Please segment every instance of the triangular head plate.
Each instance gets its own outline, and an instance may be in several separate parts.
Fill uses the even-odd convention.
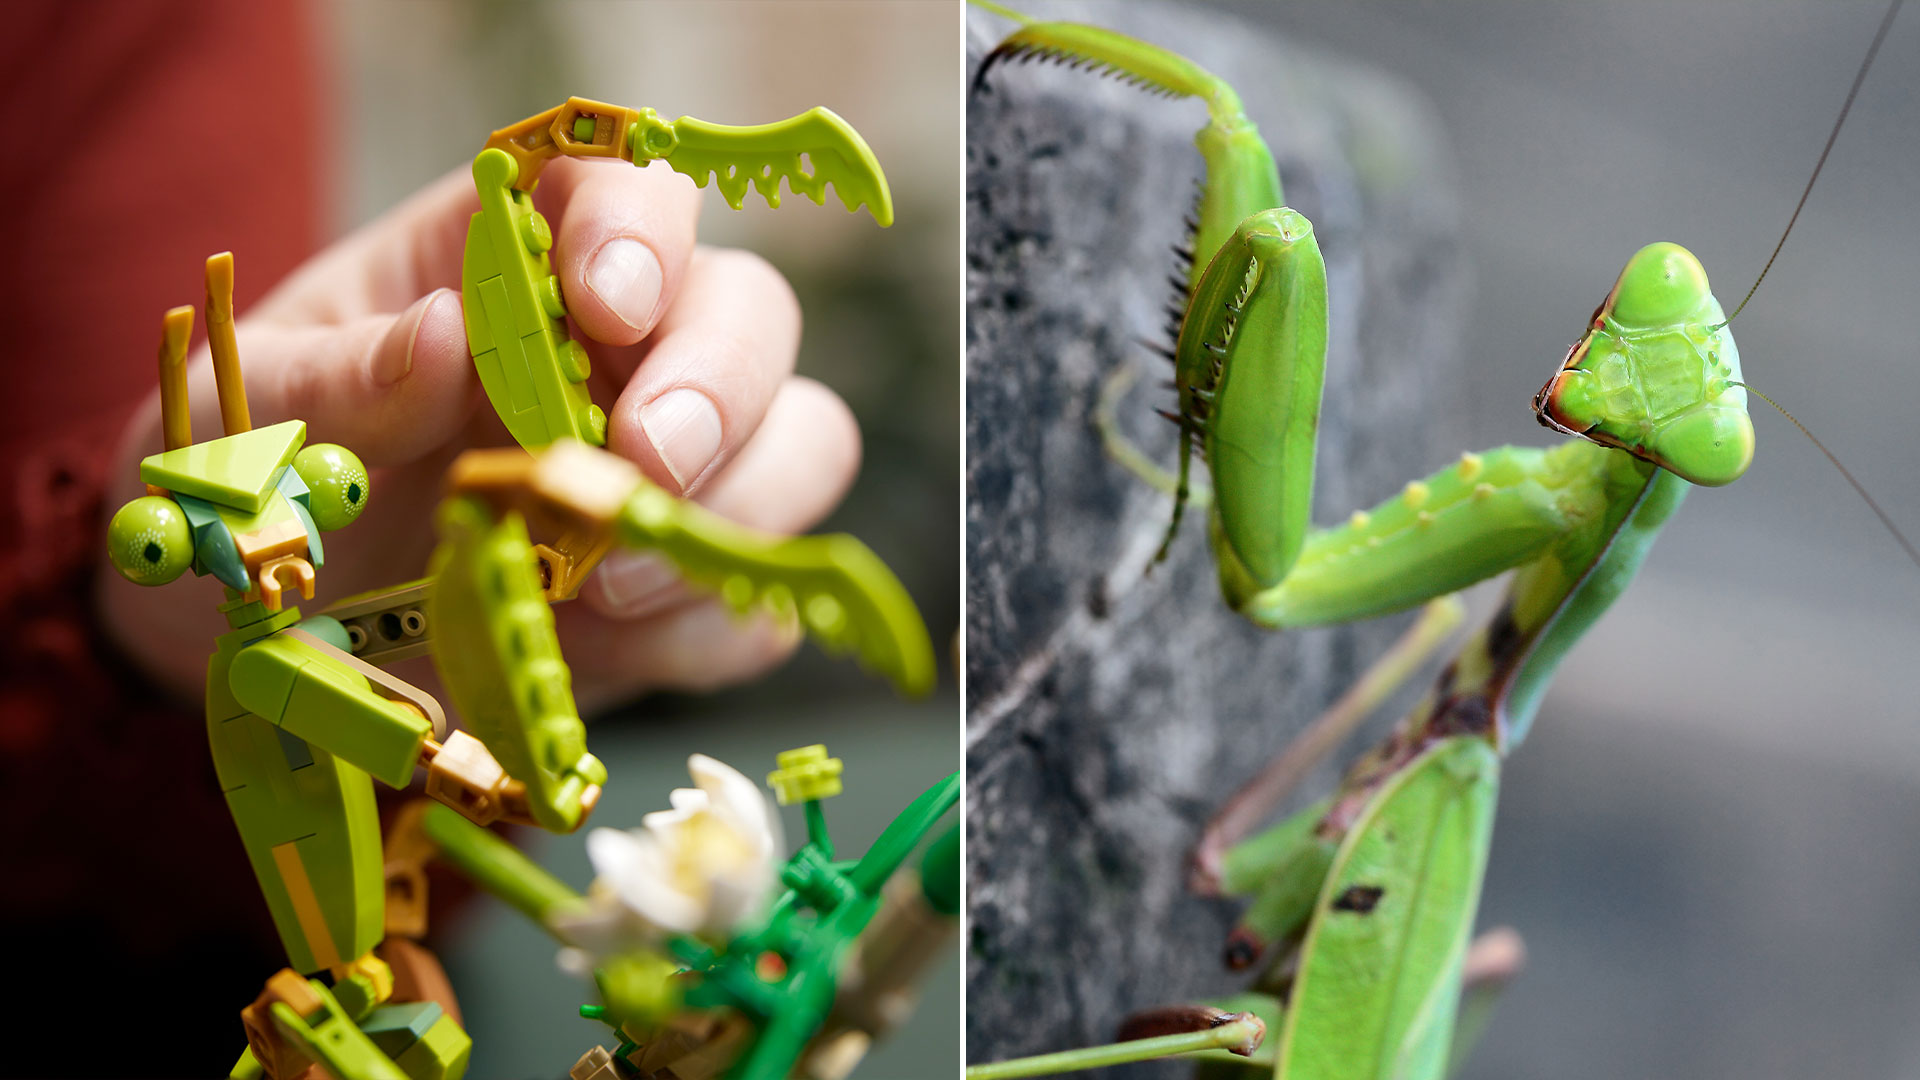
[[[254,514],[261,510],[273,491],[276,473],[303,447],[306,432],[304,421],[292,420],[152,455],[140,462],[141,481],[220,505]]]

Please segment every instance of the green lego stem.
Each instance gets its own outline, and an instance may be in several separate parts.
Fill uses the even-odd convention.
[[[890,679],[901,693],[918,696],[932,690],[936,669],[929,635],[910,596],[886,564],[859,540],[845,534],[778,538],[745,528],[644,480],[623,508],[614,526],[622,546],[658,551],[672,561],[688,581],[715,590],[738,611],[757,603],[781,617],[797,617],[801,625],[829,651],[855,649],[864,666]]]
[[[940,835],[929,847],[921,859],[920,880],[922,894],[932,909],[942,914],[957,915],[960,904],[961,853],[959,824],[956,822]]]
[[[423,829],[439,848],[439,857],[455,867],[486,892],[497,897],[544,928],[550,928],[550,916],[581,907],[585,899],[501,837],[473,823],[438,802],[428,808],[423,818]]]
[[[882,228],[891,225],[893,218],[890,190],[876,157],[855,129],[831,110],[818,106],[792,118],[769,124],[745,126],[720,125],[685,116],[669,122],[648,111],[630,127],[627,135],[635,164],[660,158],[704,188],[712,177],[730,207],[740,209],[749,186],[758,190],[772,208],[780,205],[779,185],[783,177],[792,191],[822,205],[829,181],[850,213],[865,204]]]
[[[941,817],[957,803],[961,775],[956,771],[928,789],[896,817],[873,843],[848,875],[849,880],[864,893],[874,896]]]
[[[810,843],[817,848],[823,857],[830,862],[833,858],[834,850],[825,820],[821,800],[809,800],[804,803],[804,808]]]

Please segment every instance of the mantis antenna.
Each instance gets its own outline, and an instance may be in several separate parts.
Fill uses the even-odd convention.
[[[1732,322],[1751,299],[1773,265],[1805,204],[1818,177],[1832,150],[1838,135],[1859,92],[1878,52],[1885,39],[1904,0],[1893,0],[1882,19],[1853,81],[1814,168],[1781,236],[1754,284],[1731,315],[1722,323],[1711,329],[1716,331]],[[1770,405],[1775,403],[1761,395]],[[1913,550],[1909,544],[1910,555]],[[1915,560],[1920,563],[1920,556]]]
[[[1788,411],[1763,392],[1745,382],[1734,382],[1744,389],[1756,395],[1779,412],[1803,434],[1834,466],[1868,505],[1914,563],[1920,568],[1920,551],[1897,526],[1883,509],[1833,452],[1826,447],[1810,430]]]
[[[1731,323],[1750,301],[1779,255],[1823,168],[1879,50],[1887,36],[1904,0],[1892,0],[1877,29],[1809,178],[1781,236],[1752,287],[1724,322],[1712,329],[1717,330]],[[1838,457],[1801,422],[1776,401],[1748,383],[1735,383],[1753,393],[1775,409],[1804,435],[1833,465],[1866,503],[1916,566],[1920,568],[1920,550],[1903,532]]]

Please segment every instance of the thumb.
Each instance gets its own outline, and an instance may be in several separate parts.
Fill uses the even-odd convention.
[[[370,468],[412,462],[453,439],[472,414],[477,401],[478,380],[468,355],[459,293],[443,287],[428,294],[397,314],[368,315],[333,324],[301,325],[265,321],[236,323],[236,334],[254,427],[296,418],[308,423],[309,442],[336,442],[353,450]],[[196,364],[194,374],[207,385],[192,392],[197,430],[204,408],[212,431],[218,430],[218,413],[210,366]]]

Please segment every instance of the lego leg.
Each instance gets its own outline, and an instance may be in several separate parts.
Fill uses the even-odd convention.
[[[311,1064],[318,1064],[338,1080],[406,1080],[405,1074],[362,1033],[322,981],[303,978],[291,969],[284,969],[269,979],[261,995],[242,1012],[252,1058],[265,1080],[294,1080]],[[248,1067],[244,1055],[235,1072]]]

